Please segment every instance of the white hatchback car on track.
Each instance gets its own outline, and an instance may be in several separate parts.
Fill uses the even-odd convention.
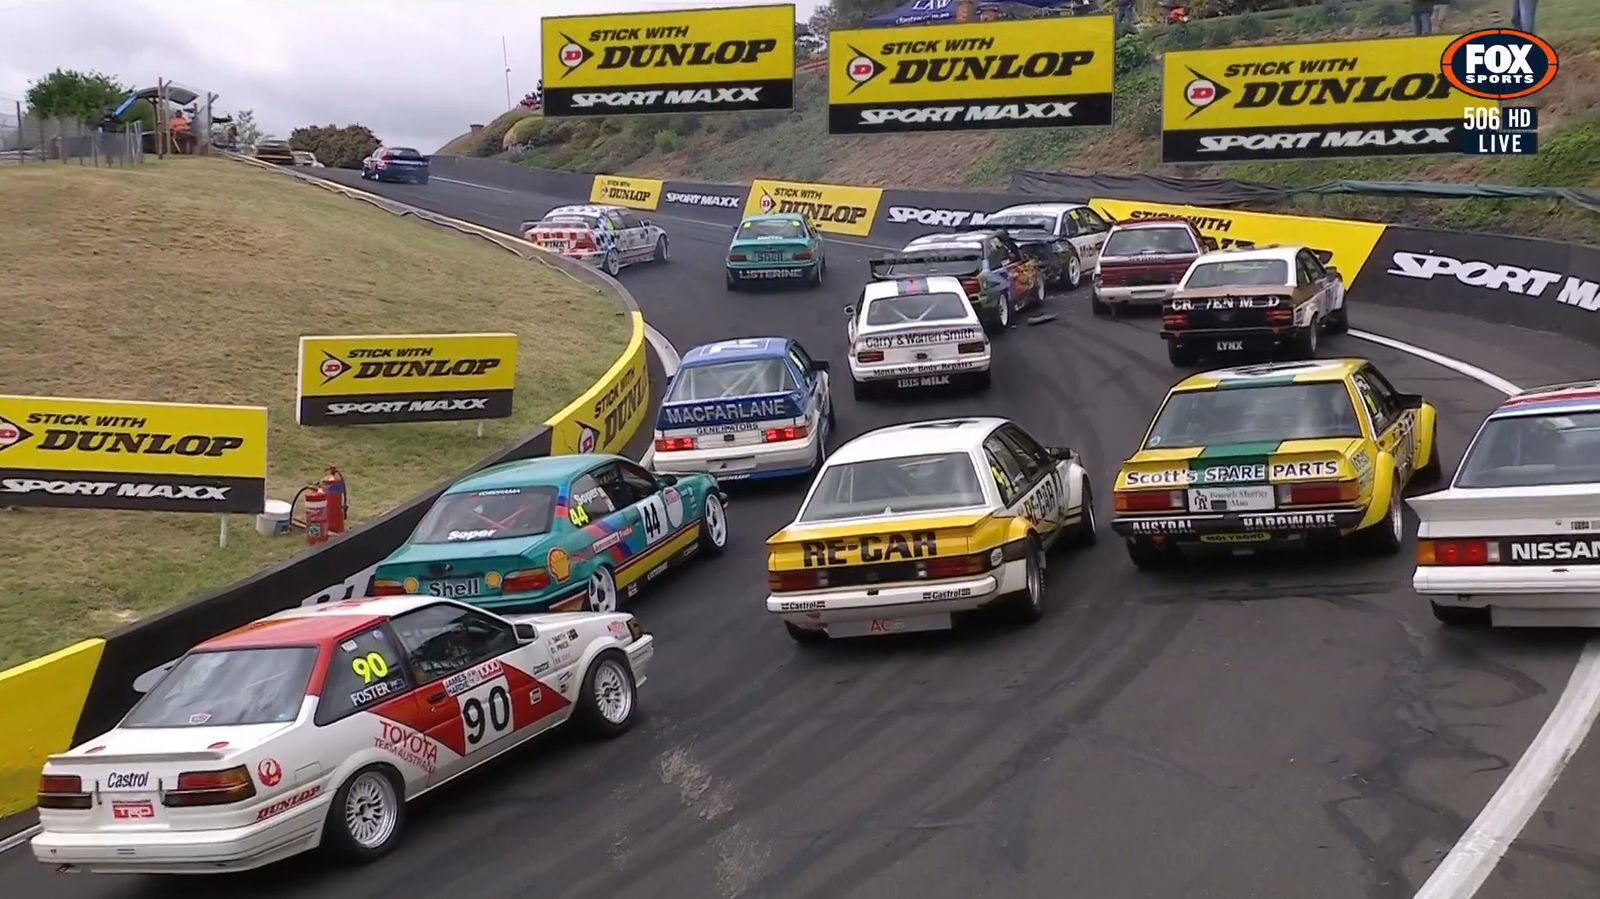
[[[114,729],[46,760],[37,796],[42,831],[31,841],[36,860],[87,873],[208,873],[256,868],[323,845],[354,862],[374,859],[393,849],[404,827],[405,803],[575,717],[601,735],[617,735],[630,727],[655,642],[625,613],[558,613],[501,617],[452,600],[408,596],[350,601],[283,611],[208,641],[185,654]]]
[[[846,307],[850,370],[856,400],[869,399],[884,388],[900,390],[969,384],[982,391],[990,386],[991,343],[977,314],[968,301],[960,280],[950,275],[868,282],[856,304]]]
[[[1429,598],[1436,618],[1447,624],[1490,624],[1504,626],[1600,626],[1600,381],[1588,380],[1530,389],[1504,401],[1485,419],[1447,489],[1407,500],[1419,516],[1418,563],[1413,579],[1414,591]]]

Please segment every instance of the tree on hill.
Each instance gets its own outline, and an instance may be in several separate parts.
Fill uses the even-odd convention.
[[[825,38],[830,30],[856,28],[872,17],[891,10],[902,4],[905,0],[829,0],[818,5],[808,23],[809,31],[814,35]]]
[[[239,148],[244,149],[252,148],[256,142],[268,136],[264,134],[254,119],[253,109],[241,109],[232,114],[236,143]]]
[[[372,153],[382,143],[371,130],[357,123],[341,127],[330,124],[325,126],[308,126],[294,129],[289,138],[292,149],[312,152],[325,166],[351,169],[360,168],[361,161]]]
[[[87,122],[99,120],[107,107],[116,107],[129,90],[113,78],[94,71],[88,73],[58,68],[49,74],[31,83],[26,93],[26,100],[30,113],[40,118],[68,117]]]

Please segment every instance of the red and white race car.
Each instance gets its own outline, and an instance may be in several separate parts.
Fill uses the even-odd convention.
[[[405,824],[406,802],[573,718],[604,736],[629,729],[655,643],[627,613],[556,613],[502,617],[454,601],[410,595],[291,609],[209,640],[184,655],[114,729],[46,761],[37,793],[41,831],[31,842],[36,859],[65,869],[101,873],[204,873],[253,869],[322,845],[351,861],[369,861],[393,849]]]

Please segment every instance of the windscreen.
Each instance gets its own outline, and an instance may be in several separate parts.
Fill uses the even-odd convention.
[[[1032,229],[1048,231],[1053,231],[1056,225],[1055,221],[1050,215],[1011,213],[992,216],[983,221],[983,225],[1009,229]]]
[[[1144,447],[1148,448],[1200,446],[1256,442],[1273,443],[1285,440],[1361,436],[1360,423],[1344,382],[1327,382],[1232,389],[1174,392],[1159,413]]]
[[[1196,266],[1190,273],[1183,285],[1184,289],[1236,286],[1287,286],[1289,282],[1287,261],[1274,259],[1259,259],[1255,260],[1235,260],[1204,263]]]
[[[545,486],[524,486],[445,494],[438,498],[413,533],[410,542],[417,544],[442,544],[538,536],[549,532],[556,498],[556,488]]]
[[[600,226],[597,217],[575,213],[553,213],[533,225],[534,228],[545,227],[579,227],[591,229],[596,229]]]
[[[1145,255],[1177,255],[1198,253],[1198,249],[1188,229],[1176,227],[1144,227],[1113,231],[1102,248],[1102,256],[1123,257]]]
[[[1494,419],[1488,422],[1462,462],[1454,486],[1464,488],[1521,487],[1600,482],[1600,412],[1579,412],[1560,415],[1519,416]]]
[[[705,401],[793,391],[798,390],[784,359],[768,358],[686,367],[679,370],[664,402],[684,402]]]
[[[198,726],[231,726],[290,722],[297,719],[319,651],[312,646],[193,652],[182,659],[130,712],[120,726],[127,728],[172,728]]]
[[[946,292],[897,296],[868,301],[864,324],[871,326],[911,325],[920,323],[965,320],[968,316],[968,302],[965,296]]]
[[[829,466],[822,474],[815,490],[798,518],[799,522],[818,522],[854,517],[930,511],[981,505],[986,501],[970,456],[962,451],[867,461]]]
[[[415,148],[396,147],[388,150],[386,155],[392,158],[421,159],[421,155]]]
[[[803,227],[797,220],[775,219],[763,219],[765,220],[746,221],[741,224],[738,238],[749,239],[765,237],[773,237],[795,239],[802,239],[805,235]]]

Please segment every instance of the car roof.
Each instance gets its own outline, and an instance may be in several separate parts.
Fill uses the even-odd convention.
[[[694,347],[681,357],[681,368],[725,362],[734,362],[758,359],[780,358],[785,355],[791,342],[789,338],[769,336],[734,338]]]
[[[1194,224],[1187,219],[1174,216],[1144,218],[1120,220],[1115,222],[1113,227],[1117,229],[1124,229],[1154,227],[1183,227],[1194,228]]]
[[[434,596],[394,596],[373,598],[361,598],[326,604],[294,607],[259,619],[202,642],[194,649],[207,651],[297,645],[326,645],[354,632],[379,625],[394,617],[421,607],[442,601]]]
[[[867,302],[900,296],[945,292],[954,293],[965,297],[965,289],[958,278],[948,275],[930,276],[868,282],[864,289],[863,302]]]
[[[915,247],[921,248],[942,247],[982,248],[982,235],[995,232],[964,232],[962,233],[939,233],[920,236],[910,241],[905,246],[906,250]]]
[[[535,485],[559,485],[603,462],[626,458],[615,454],[592,453],[554,455],[500,463],[461,478],[445,490],[446,495],[486,490]]]
[[[582,214],[596,216],[606,212],[620,211],[621,207],[593,204],[574,204],[555,207],[544,214],[545,218],[558,214]]]
[[[1335,358],[1255,364],[1216,369],[1188,376],[1173,386],[1172,392],[1256,387],[1337,381],[1342,381],[1368,364],[1368,360],[1357,358]]]
[[[755,221],[774,220],[806,222],[808,217],[798,213],[787,212],[785,213],[761,213],[744,216],[741,222]]]
[[[1209,251],[1201,255],[1195,265],[1209,262],[1238,261],[1279,260],[1293,264],[1297,253],[1305,247],[1298,245],[1273,245],[1229,248]]]
[[[1004,418],[989,416],[973,416],[906,423],[882,427],[861,434],[830,453],[826,464],[830,466],[855,462],[948,452],[969,452],[981,449],[983,440],[996,428],[1008,421]]]
[[[989,215],[994,216],[1010,213],[1017,214],[1043,214],[1056,215],[1074,209],[1084,207],[1088,204],[1068,202],[1049,202],[1045,203],[1022,204],[1007,207]]]
[[[1600,380],[1586,379],[1541,386],[1527,389],[1501,402],[1491,413],[1490,418],[1524,415],[1544,415],[1553,412],[1579,412],[1600,411]]]

